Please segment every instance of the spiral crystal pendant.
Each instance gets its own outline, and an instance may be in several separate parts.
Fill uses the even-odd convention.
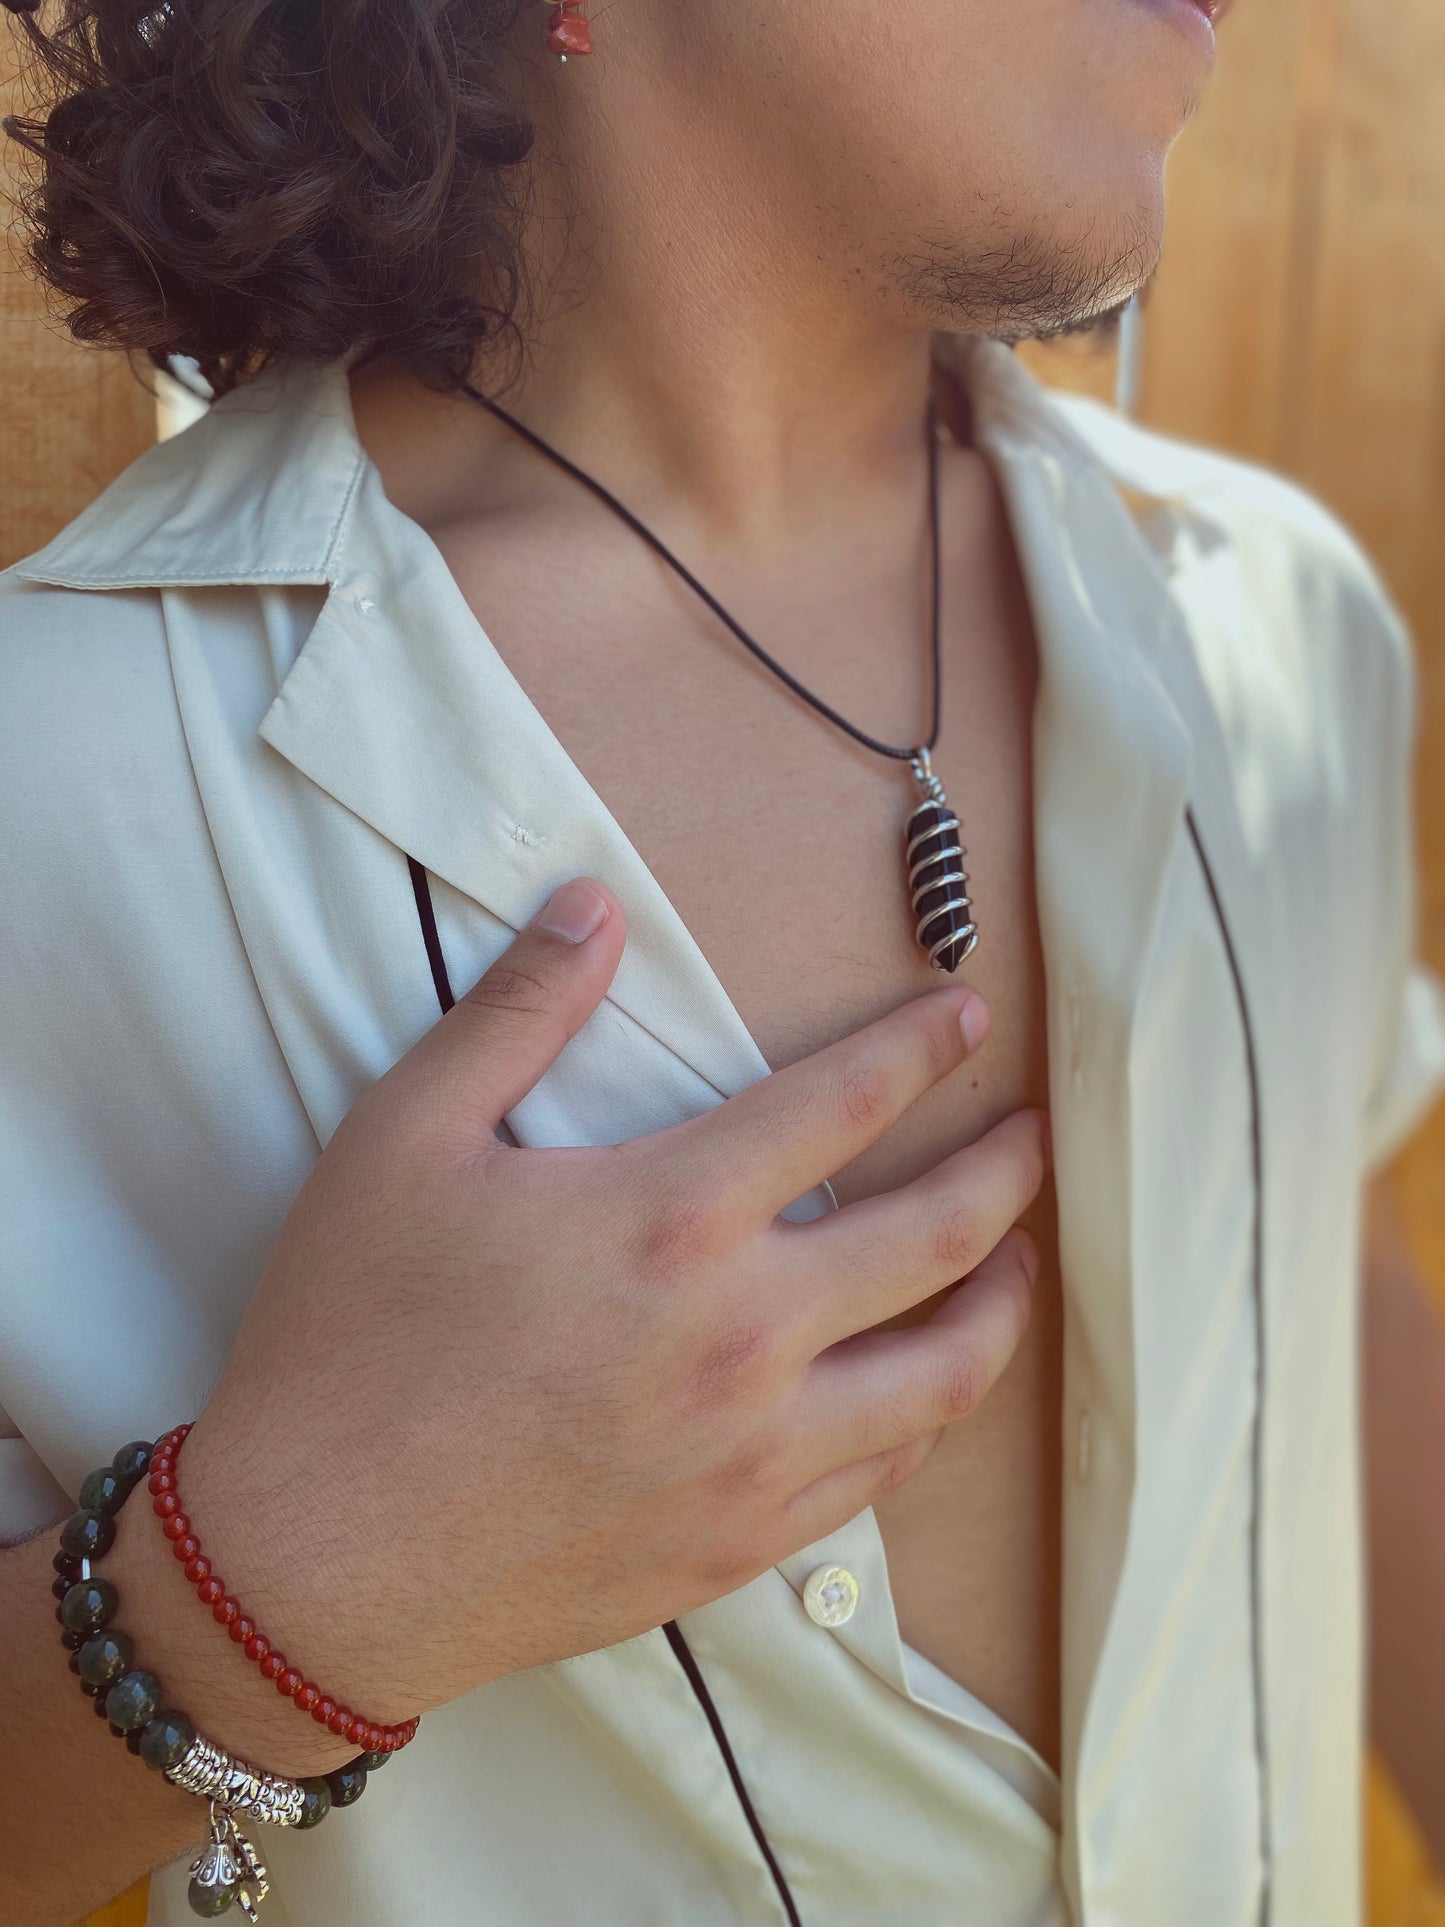
[[[909,815],[905,831],[905,860],[918,940],[934,968],[952,973],[976,946],[980,935],[972,919],[962,860],[961,825],[932,769],[927,748],[919,750],[909,761],[924,798]]]

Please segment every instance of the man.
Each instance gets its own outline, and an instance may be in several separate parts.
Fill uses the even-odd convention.
[[[358,1750],[300,1713],[304,1685],[420,1731],[346,1818],[265,1841],[281,1922],[849,1922],[1330,1927],[1359,1919],[1360,1598],[1355,1303],[1364,1187],[1445,1080],[1440,992],[1411,956],[1408,644],[1367,563],[1331,518],[1283,482],[1041,394],[1000,341],[1105,316],[1151,272],[1162,235],[1162,160],[1206,82],[1212,22],[1191,0],[669,8],[599,15],[592,58],[546,63],[540,17],[378,9],[313,46],[303,25],[174,15],[142,59],[185,134],[108,72],[107,154],[153,137],[180,224],[111,188],[51,143],[52,233],[90,233],[72,274],[115,341],[192,352],[225,392],[201,425],[136,465],[5,585],[12,1077],[3,1405],[11,1414],[6,1623],[17,1628],[4,1841],[26,1918],[64,1920],[195,1840],[196,1807],[85,1720],[42,1609],[54,1520],[116,1444],[190,1419],[179,1492],[216,1568],[295,1669],[290,1704],[261,1684],[187,1591],[142,1499],[125,1506],[110,1566],[136,1647],[205,1736],[272,1773],[315,1780]],[[1381,1667],[1386,1741],[1435,1837],[1445,1838],[1438,1763],[1445,1544],[1416,1453],[1445,1454],[1431,1392],[1445,1347],[1383,1235],[1369,1258],[1380,1567],[1414,1603]],[[979,947],[941,980],[916,937],[899,831],[917,796],[896,752],[929,731],[932,476],[936,474],[940,697],[932,765],[964,823]],[[638,532],[444,372],[499,390],[505,356],[444,275],[503,285],[472,200],[499,165],[512,169],[526,353],[506,411],[621,501],[715,599],[711,610]],[[466,61],[484,30],[537,141],[524,166]],[[151,1919],[182,1918],[184,1863],[152,1879]],[[718,608],[795,679],[791,690],[718,621]]]

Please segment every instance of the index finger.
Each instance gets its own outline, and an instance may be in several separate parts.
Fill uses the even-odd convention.
[[[952,986],[923,993],[855,1032],[768,1076],[672,1131],[695,1140],[712,1170],[764,1220],[841,1168],[879,1138],[926,1091],[961,1064],[987,1037],[989,1010],[979,993]]]

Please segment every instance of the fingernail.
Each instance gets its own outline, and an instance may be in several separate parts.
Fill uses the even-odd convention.
[[[959,1019],[961,1031],[970,1052],[977,1050],[988,1034],[991,1018],[988,1006],[979,994],[971,993],[960,1012]]]
[[[609,915],[610,906],[600,892],[584,879],[577,878],[565,883],[552,896],[533,920],[533,928],[547,931],[575,944],[583,942],[597,930]]]

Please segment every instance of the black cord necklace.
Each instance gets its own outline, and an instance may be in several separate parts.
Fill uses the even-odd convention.
[[[677,572],[750,652],[820,714],[871,751],[909,762],[923,799],[911,810],[904,828],[905,864],[918,940],[935,968],[951,973],[974,950],[979,938],[967,893],[960,822],[932,769],[930,755],[940,727],[940,555],[937,410],[933,394],[928,395],[927,417],[931,575],[932,723],[926,742],[911,749],[886,744],[858,728],[812,692],[762,648],[649,528],[604,486],[471,384],[462,382],[463,391],[600,498]]]

